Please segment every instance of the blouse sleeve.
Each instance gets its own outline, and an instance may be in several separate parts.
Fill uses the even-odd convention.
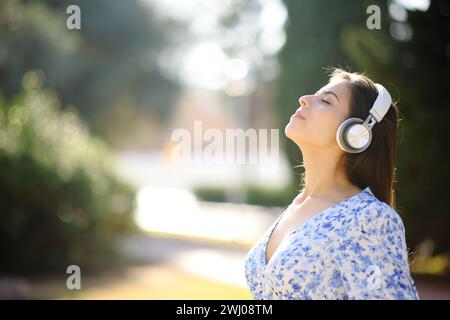
[[[407,250],[405,239],[405,230],[402,220],[396,211],[386,204],[373,203],[355,211],[351,219],[344,222],[339,239],[335,240],[329,247],[329,252],[337,268],[346,291],[348,299],[419,299],[414,283],[410,273]]]

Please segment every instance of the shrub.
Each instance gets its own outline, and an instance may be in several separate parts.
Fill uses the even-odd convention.
[[[247,185],[244,189],[246,193],[246,204],[265,206],[276,206],[283,207],[289,204],[295,196],[295,189],[293,186],[289,185],[283,188],[277,188],[263,187],[255,185]],[[220,202],[233,201],[227,197],[227,193],[232,190],[219,187],[200,186],[194,189],[194,193],[196,197],[203,201]]]
[[[49,91],[38,89],[37,74],[32,72],[25,75],[23,92],[10,101],[6,101],[0,96],[0,271],[18,273],[41,272],[58,270],[64,272],[68,264],[76,264],[88,269],[97,266],[102,262],[114,257],[112,242],[117,234],[133,227],[132,213],[134,205],[134,190],[121,180],[116,173],[113,155],[102,141],[91,136],[74,111],[70,110],[61,111],[57,97]]]

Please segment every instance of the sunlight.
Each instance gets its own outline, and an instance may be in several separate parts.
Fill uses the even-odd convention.
[[[225,254],[216,250],[203,249],[201,250],[195,250],[181,254],[176,258],[177,262],[183,269],[193,274],[225,284],[245,287],[246,285],[243,266],[242,262],[245,258],[240,254],[234,253]]]
[[[398,3],[404,7],[409,10],[414,10],[427,11],[430,5],[430,0],[394,0]]]
[[[195,216],[198,209],[196,200],[194,195],[188,191],[177,188],[155,187],[144,187],[138,192],[137,199],[137,209],[135,217],[137,225],[144,230],[149,231],[158,231],[178,233],[182,233],[190,223],[190,219]]]
[[[225,84],[225,78],[223,74],[223,67],[226,60],[226,56],[219,45],[214,42],[206,42],[195,46],[194,46],[184,54],[182,66],[179,75],[187,84],[191,84],[213,90],[220,90]]]
[[[240,80],[246,77],[248,73],[248,66],[246,62],[244,60],[235,58],[229,60],[225,63],[224,72],[227,77],[233,80]]]

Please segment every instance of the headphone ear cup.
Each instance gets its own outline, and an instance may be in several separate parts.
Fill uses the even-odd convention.
[[[336,132],[336,140],[339,146],[342,150],[346,152],[350,152],[350,150],[346,144],[344,137],[344,134],[346,130],[348,127],[349,126],[355,122],[350,118],[341,123]]]
[[[344,151],[350,153],[359,153],[367,149],[370,144],[372,136],[370,129],[363,125],[364,121],[359,118],[349,118],[342,123],[338,128],[336,132],[336,140],[340,148]]]

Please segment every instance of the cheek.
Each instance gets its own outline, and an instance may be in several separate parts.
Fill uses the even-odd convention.
[[[323,146],[333,144],[335,143],[335,139],[336,131],[341,122],[341,117],[335,114],[331,113],[326,113],[324,112],[320,114],[316,114],[308,119],[306,122],[308,122],[306,128],[305,132],[308,136],[308,140],[312,143]]]
[[[339,118],[338,118],[334,115],[326,114],[322,114],[313,118],[311,122],[314,131],[317,132],[322,132],[324,136],[325,135],[329,135],[332,131],[334,134],[338,126]]]

